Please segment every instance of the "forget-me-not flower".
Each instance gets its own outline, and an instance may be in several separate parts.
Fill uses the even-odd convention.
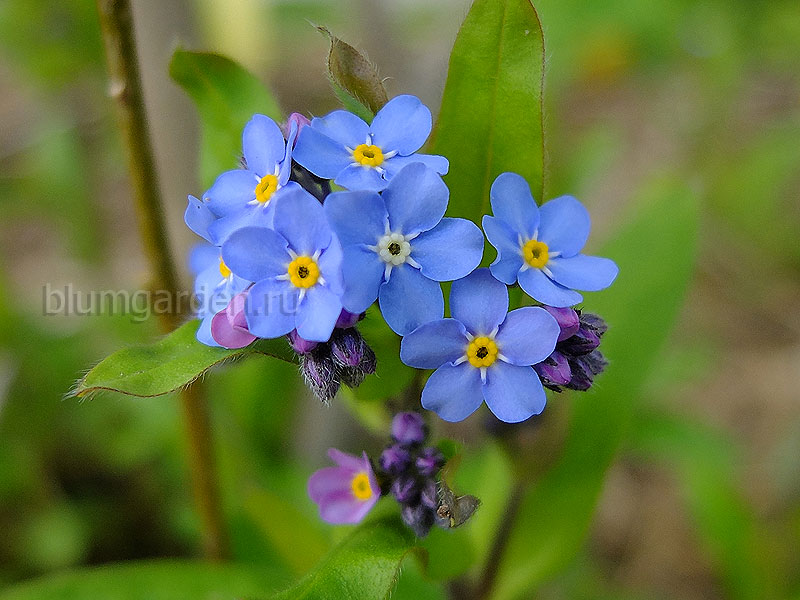
[[[378,112],[370,125],[352,113],[340,109],[320,118],[314,118],[309,126],[302,128],[292,155],[294,160],[317,176],[327,179],[333,179],[336,184],[353,191],[360,190],[380,191],[385,188],[390,180],[405,166],[413,162],[422,162],[440,174],[446,174],[449,167],[448,159],[435,155],[415,154],[422,146],[428,137],[432,127],[431,112],[415,96],[401,95],[392,99]]]
[[[619,269],[611,259],[580,254],[588,238],[590,227],[589,213],[578,200],[570,196],[561,196],[538,207],[531,194],[528,183],[520,175],[507,172],[498,176],[491,188],[491,203],[494,216],[483,216],[483,227],[489,241],[497,250],[498,256],[490,267],[492,274],[499,280],[509,285],[517,282],[526,293],[539,302],[556,307],[572,306],[582,301],[582,295],[574,290],[597,291],[608,287],[616,277]]]
[[[465,219],[442,218],[448,205],[449,190],[437,173],[421,163],[412,163],[401,170],[381,194],[368,191],[339,192],[329,195],[324,206],[326,216],[341,242],[344,258],[342,267],[345,287],[342,303],[348,311],[359,314],[364,311],[378,298],[384,319],[397,334],[405,335],[420,325],[443,316],[444,302],[439,282],[462,278],[478,266],[483,254],[483,235],[475,224]]]
[[[545,392],[538,376],[531,366],[547,358],[554,350],[560,329],[555,319],[541,307],[524,307],[508,313],[508,292],[505,285],[493,277],[487,269],[478,269],[468,276],[453,283],[450,295],[450,310],[453,317],[424,324],[402,339],[400,358],[407,365],[422,369],[437,369],[428,380],[422,393],[422,405],[447,421],[461,421],[477,410],[484,400],[496,417],[505,422],[520,422],[542,411],[546,402]]]
[[[245,311],[248,328],[252,334],[262,338],[276,338],[295,330],[305,340],[323,342],[329,339],[342,310],[340,298],[342,291],[341,266],[342,254],[338,241],[327,223],[322,206],[315,198],[299,187],[285,191],[284,197],[275,209],[273,228],[257,227],[245,227],[233,232],[221,248],[224,261],[234,273],[255,282],[246,299]]]
[[[360,457],[350,455],[331,447],[328,452],[329,456],[338,466],[324,468],[315,472],[309,479],[307,487],[310,498],[319,506],[320,516],[324,521],[334,524],[354,524],[360,522],[378,501],[381,491],[366,452]]]

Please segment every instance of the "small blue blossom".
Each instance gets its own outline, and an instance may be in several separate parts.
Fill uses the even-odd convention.
[[[339,192],[331,194],[326,200],[324,207],[328,221],[340,240],[344,256],[343,273],[345,288],[342,303],[348,311],[359,314],[364,311],[378,298],[384,319],[397,334],[406,335],[419,325],[443,317],[444,301],[439,282],[457,279],[466,275],[479,265],[483,251],[483,235],[475,224],[465,219],[443,218],[448,202],[449,190],[437,173],[421,163],[412,163],[401,170],[392,180],[381,195],[370,191]]]
[[[322,206],[315,198],[299,187],[285,191],[284,198],[275,208],[273,228],[247,226],[233,232],[221,248],[224,261],[234,273],[255,282],[247,297],[245,311],[249,331],[260,338],[276,338],[296,329],[299,336],[308,341],[324,342],[329,339],[342,310],[341,249],[326,220]]]
[[[413,162],[422,162],[443,176],[448,172],[449,164],[446,158],[435,155],[415,154],[422,146],[430,134],[432,123],[430,110],[417,98],[410,95],[401,95],[392,99],[378,112],[370,125],[351,113],[341,110],[335,111],[322,118],[314,118],[309,126],[302,128],[293,155],[295,161],[319,177],[333,179],[336,184],[353,191],[358,190],[380,191],[385,188],[390,180],[405,166]]]
[[[428,380],[422,393],[422,405],[447,421],[461,421],[477,410],[484,400],[496,417],[505,422],[520,422],[543,410],[547,399],[541,381],[531,366],[547,358],[554,350],[560,330],[558,323],[546,310],[538,307],[524,307],[508,313],[508,292],[506,286],[493,277],[487,269],[478,269],[468,276],[453,283],[450,295],[450,309],[453,318],[442,319],[425,324],[403,338],[401,345],[401,360],[407,365],[422,369],[436,369]]]
[[[291,170],[291,150],[298,132],[298,122],[291,121],[288,142],[286,142],[279,126],[266,115],[255,114],[245,127],[243,133],[244,168],[224,172],[217,179],[204,198],[211,213],[217,218],[208,228],[212,242],[219,245],[235,230],[247,226],[271,227],[275,207],[283,193],[293,188],[300,188],[297,184],[289,181]]]
[[[554,307],[567,307],[582,302],[582,295],[574,290],[598,291],[608,287],[617,276],[618,268],[610,259],[580,254],[588,238],[590,227],[589,213],[578,200],[570,196],[559,197],[538,207],[532,196],[527,182],[519,175],[507,172],[498,176],[491,188],[491,203],[494,216],[483,216],[483,227],[489,241],[497,250],[498,256],[490,267],[492,275],[502,282],[511,285],[518,281],[522,289],[535,300]]]

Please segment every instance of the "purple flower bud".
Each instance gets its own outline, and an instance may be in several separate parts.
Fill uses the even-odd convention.
[[[426,481],[420,493],[420,498],[421,504],[432,510],[436,510],[439,504],[438,500],[436,480],[431,478]]]
[[[543,384],[552,388],[552,386],[562,386],[568,384],[572,377],[572,375],[568,359],[560,351],[555,351],[544,361],[533,366],[535,370],[542,380]]]
[[[603,372],[608,365],[608,362],[599,350],[594,350],[593,352],[579,359],[589,370],[593,375],[597,375]]]
[[[556,320],[561,330],[558,339],[559,343],[575,334],[578,330],[580,325],[580,321],[578,313],[573,308],[559,308],[548,306],[543,306]]]
[[[302,114],[294,112],[296,113],[291,113],[286,122],[282,128],[284,135],[291,144],[293,149],[296,142],[297,136],[303,127],[310,125],[310,120]]]
[[[596,332],[590,328],[581,326],[575,335],[574,335],[560,344],[559,348],[562,352],[576,356],[590,353],[600,345],[600,338]]]
[[[339,371],[341,382],[352,388],[358,387],[362,383],[366,376],[375,372],[376,364],[376,358],[374,353],[370,347],[365,345],[364,351],[364,355],[358,365],[354,367],[339,367]]]
[[[341,312],[335,325],[335,327],[339,328],[346,329],[353,327],[363,318],[363,314],[357,314],[351,313],[343,309]]]
[[[340,381],[335,364],[326,345],[322,345],[311,352],[300,356],[300,367],[305,383],[318,399],[326,403],[335,396],[340,386]]]
[[[434,447],[427,447],[422,450],[415,462],[419,474],[424,477],[432,477],[440,470],[444,463],[444,458],[440,451]]]
[[[300,355],[306,355],[318,346],[318,342],[308,341],[299,336],[296,330],[292,330],[287,336],[290,344],[295,352]]]
[[[414,478],[405,476],[401,476],[393,481],[391,487],[391,493],[400,504],[415,504],[419,498],[420,490]]]
[[[244,307],[249,288],[233,297],[227,307],[215,315],[212,320],[211,329],[212,336],[217,343],[226,348],[241,348],[247,346],[257,338],[250,333],[247,326]]]
[[[399,445],[392,445],[384,450],[380,456],[379,463],[382,470],[392,475],[398,475],[405,471],[409,465],[411,460],[410,453],[406,449]]]
[[[589,389],[593,382],[593,376],[587,364],[580,359],[571,360],[570,362],[572,377],[570,381],[565,387],[578,391],[585,391]]]
[[[356,367],[361,361],[363,357],[366,344],[359,332],[354,328],[334,330],[331,340],[331,355],[338,365],[345,367]]]
[[[597,315],[590,313],[581,313],[580,320],[582,325],[591,329],[599,336],[602,336],[607,330],[607,324],[602,318]]]
[[[398,413],[393,419],[391,427],[391,434],[394,439],[401,444],[406,445],[410,445],[419,444],[423,442],[427,434],[425,422],[420,414],[415,412],[405,412],[403,413]]]
[[[435,517],[434,511],[421,504],[413,506],[404,506],[401,511],[402,518],[406,525],[413,530],[418,537],[425,537],[433,526]]]

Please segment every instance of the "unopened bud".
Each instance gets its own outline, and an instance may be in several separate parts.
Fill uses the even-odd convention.
[[[559,308],[547,306],[542,307],[555,318],[560,328],[560,333],[558,337],[559,342],[565,340],[575,334],[578,330],[580,325],[580,321],[578,313],[573,308]]]
[[[572,375],[568,359],[560,351],[555,351],[544,361],[534,365],[534,369],[542,380],[543,384],[555,389],[553,386],[564,386],[570,382]]]
[[[399,445],[393,445],[383,451],[380,457],[379,463],[382,470],[392,475],[397,475],[405,471],[409,465],[411,458],[409,453],[406,449]]]
[[[413,477],[399,477],[392,482],[391,489],[391,493],[400,504],[413,504],[417,502],[419,498],[420,490],[416,481]]]
[[[413,530],[416,535],[421,538],[426,536],[429,532],[434,523],[435,517],[435,512],[422,504],[418,504],[414,506],[404,506],[401,511],[402,518],[406,525]]]
[[[425,439],[427,434],[427,429],[424,420],[420,414],[415,412],[405,412],[396,414],[393,419],[391,427],[391,436],[399,443],[405,445],[413,445],[422,443]]]
[[[340,383],[335,364],[326,345],[322,345],[308,353],[300,356],[301,373],[308,388],[323,402],[328,402],[337,394]]]
[[[313,350],[318,346],[318,342],[309,341],[300,337],[296,329],[290,332],[287,336],[290,344],[295,352],[300,355],[304,355],[307,354]]]
[[[444,458],[440,451],[434,447],[427,447],[422,450],[415,462],[419,474],[425,477],[435,476],[444,464]]]

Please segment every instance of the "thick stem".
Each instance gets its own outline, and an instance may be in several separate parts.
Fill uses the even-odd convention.
[[[170,251],[144,102],[135,44],[132,14],[128,0],[97,0],[101,28],[110,79],[110,94],[117,104],[119,123],[127,156],[135,209],[146,256],[152,273],[152,286],[162,294],[170,294],[169,310],[159,312],[160,327],[166,333],[175,328],[181,320],[177,299],[178,284],[177,271]],[[203,523],[206,555],[210,558],[219,559],[227,556],[227,545],[211,447],[211,431],[207,403],[201,389],[196,385],[180,394],[186,424],[195,499]]]

